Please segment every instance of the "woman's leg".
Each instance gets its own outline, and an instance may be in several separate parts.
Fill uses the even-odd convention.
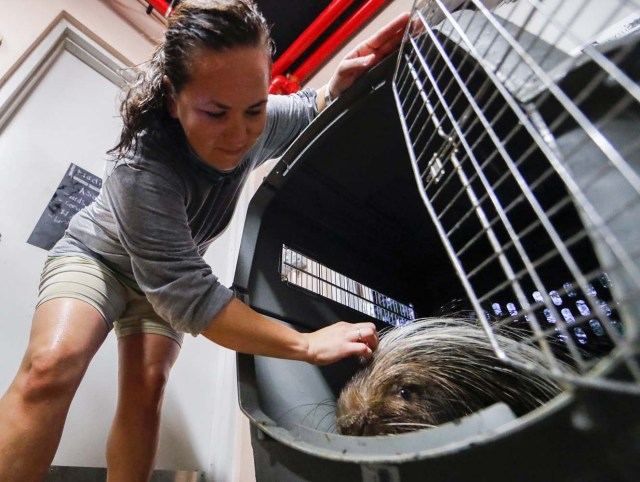
[[[176,360],[181,346],[173,339],[158,334],[140,333],[119,338],[119,390],[117,411],[109,437],[107,449],[108,482],[144,482],[148,481],[154,465],[160,421],[160,414],[165,386],[171,369]]]
[[[43,479],[56,452],[70,404],[91,360],[108,333],[107,325],[99,312],[86,302],[74,299],[58,298],[45,302],[38,307],[34,315],[29,345],[16,377],[5,394],[0,400],[0,481],[35,482]]]

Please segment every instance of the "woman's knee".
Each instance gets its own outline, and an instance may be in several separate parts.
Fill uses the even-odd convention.
[[[129,336],[121,338],[119,347],[120,359],[120,403],[126,403],[130,400],[140,408],[154,410],[160,407],[172,367],[176,360],[179,353],[179,345],[173,341],[163,336],[148,334],[142,334],[135,336]]]
[[[101,314],[89,304],[73,298],[56,298],[45,302],[37,308],[34,315],[29,345],[16,379],[15,387],[23,398],[29,401],[45,400],[67,395],[73,396],[93,356],[107,335],[108,330]]]
[[[162,402],[171,367],[161,363],[154,363],[140,367],[133,373],[129,372],[127,379],[124,384],[123,389],[120,395],[122,399],[132,400],[135,405],[140,409],[149,410],[154,411],[160,407]]]
[[[161,397],[168,381],[170,371],[170,367],[163,363],[158,363],[145,367],[144,372],[144,385],[149,392],[156,397]]]
[[[86,370],[89,360],[81,353],[59,348],[47,348],[45,349],[37,349],[29,353],[18,376],[19,382],[17,386],[26,402],[35,402],[65,396],[73,396]]]

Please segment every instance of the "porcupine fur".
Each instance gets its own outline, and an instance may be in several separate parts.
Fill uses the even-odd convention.
[[[406,432],[439,425],[465,416],[498,402],[505,402],[517,416],[527,413],[557,395],[561,389],[554,380],[527,370],[519,370],[500,361],[495,354],[484,330],[477,323],[458,318],[436,318],[419,320],[400,328],[391,329],[382,334],[379,346],[368,366],[358,372],[341,391],[336,410],[338,433],[350,435],[376,435]],[[509,357],[523,363],[544,364],[540,348],[520,343],[511,332],[509,336],[497,335],[499,344]]]

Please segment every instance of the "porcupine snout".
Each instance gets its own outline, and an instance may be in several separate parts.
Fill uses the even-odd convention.
[[[368,402],[369,392],[366,388],[362,387],[363,379],[362,375],[353,381],[350,386],[345,388],[342,393],[336,408],[336,415],[338,432],[344,435],[354,435],[361,436],[374,434],[379,430],[380,420]]]
[[[344,435],[350,435],[363,436],[372,435],[377,433],[377,427],[379,424],[379,420],[377,416],[370,412],[361,412],[341,417],[338,422],[339,432]]]

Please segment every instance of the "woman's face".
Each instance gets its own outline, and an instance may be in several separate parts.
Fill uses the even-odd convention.
[[[168,105],[170,115],[179,120],[193,150],[208,164],[220,170],[229,170],[236,167],[264,130],[266,118],[266,107],[270,77],[270,58],[267,49],[263,47],[240,47],[224,51],[216,51],[205,48],[196,49],[191,60],[190,79],[176,94],[168,77],[164,78],[165,85],[170,93],[175,93],[170,98]]]

